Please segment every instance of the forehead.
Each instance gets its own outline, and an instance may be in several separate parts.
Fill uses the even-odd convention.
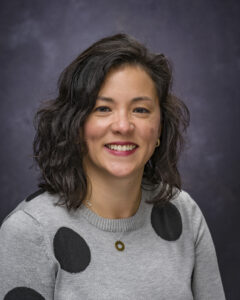
[[[152,96],[156,96],[157,94],[156,88],[154,83],[152,79],[142,66],[136,65],[125,65],[127,64],[121,66],[113,68],[108,72],[102,85],[99,92],[99,97],[104,93],[114,92],[129,93],[134,93],[147,94]]]

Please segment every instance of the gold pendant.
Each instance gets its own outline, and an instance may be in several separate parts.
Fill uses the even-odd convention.
[[[125,246],[123,242],[118,240],[118,241],[115,242],[115,246],[118,251],[123,251],[125,248]]]

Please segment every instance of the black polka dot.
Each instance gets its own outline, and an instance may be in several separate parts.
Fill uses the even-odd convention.
[[[30,288],[24,287],[16,287],[10,291],[5,295],[4,300],[45,300],[45,298],[40,294],[34,290]]]
[[[152,210],[151,217],[151,221],[153,228],[157,234],[158,235],[162,238],[169,241],[173,241],[177,240],[180,236],[182,232],[182,222],[181,215],[176,206],[169,202],[162,207],[154,206]]]
[[[28,202],[32,200],[41,194],[45,192],[45,190],[44,189],[40,189],[30,195],[24,200],[27,202]]]
[[[77,233],[71,229],[65,227],[61,227],[55,235],[53,243],[54,245],[54,253],[56,258],[60,264],[62,269],[68,272],[73,273],[77,273],[82,271],[86,269],[90,262],[91,255],[89,247],[84,239]]]

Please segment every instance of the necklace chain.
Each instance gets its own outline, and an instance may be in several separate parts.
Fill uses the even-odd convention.
[[[126,231],[122,232],[121,233],[121,234],[119,238],[115,241],[115,248],[119,251],[124,251],[125,247],[125,245],[121,240],[121,239],[123,236],[125,232]],[[86,203],[89,208],[94,212],[97,214],[97,212],[92,208],[93,204],[88,200],[86,200]],[[141,200],[141,192],[139,193],[138,202],[142,201]],[[140,203],[139,204],[140,206]],[[139,209],[139,206],[138,207]]]

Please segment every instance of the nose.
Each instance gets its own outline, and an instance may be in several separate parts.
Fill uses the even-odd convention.
[[[131,133],[134,129],[135,127],[133,123],[127,114],[119,114],[119,115],[115,117],[112,123],[112,127],[111,125],[112,130],[114,133],[127,134]]]

